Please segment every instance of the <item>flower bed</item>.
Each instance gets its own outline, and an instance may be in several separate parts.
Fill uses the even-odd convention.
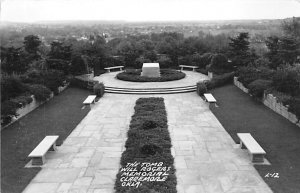
[[[126,193],[124,192],[138,193],[143,192],[148,193],[153,192],[176,193],[176,187],[177,181],[175,176],[174,159],[171,154],[171,139],[169,135],[167,121],[167,117],[165,108],[163,98],[141,98],[136,101],[135,112],[132,117],[128,133],[128,138],[125,145],[126,149],[123,153],[121,159],[121,167],[118,173],[115,185],[115,189],[117,193]]]
[[[141,76],[141,70],[127,70],[116,75],[117,78],[121,80],[127,81],[138,82],[164,82],[168,81],[179,80],[185,78],[185,73],[181,72],[171,69],[161,69],[160,72],[160,77],[149,77]]]

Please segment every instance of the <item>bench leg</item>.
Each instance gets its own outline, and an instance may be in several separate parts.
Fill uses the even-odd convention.
[[[57,150],[56,145],[56,143],[55,143],[50,147],[49,151],[56,151]]]
[[[255,163],[259,163],[264,162],[264,154],[252,154],[252,162]]]
[[[43,165],[45,162],[45,157],[43,156],[41,157],[33,157],[32,160],[32,165],[39,166]]]
[[[240,143],[240,148],[242,149],[246,149],[246,147],[242,142],[241,140]]]
[[[195,71],[195,68],[193,68],[193,71]]]

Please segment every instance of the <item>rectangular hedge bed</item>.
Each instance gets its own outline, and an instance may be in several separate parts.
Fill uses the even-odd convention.
[[[136,101],[135,112],[131,120],[128,133],[128,138],[125,145],[126,149],[123,153],[121,159],[121,167],[117,175],[117,178],[115,184],[115,189],[117,193],[176,193],[176,186],[177,182],[175,174],[174,159],[171,154],[171,139],[168,131],[167,116],[163,98],[156,98],[153,97],[149,98],[141,98]]]

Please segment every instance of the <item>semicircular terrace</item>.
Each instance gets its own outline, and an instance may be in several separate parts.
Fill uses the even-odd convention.
[[[186,77],[182,79],[178,80],[163,82],[133,82],[120,80],[116,78],[116,75],[121,72],[116,72],[106,73],[99,76],[94,77],[94,80],[104,83],[105,87],[105,91],[109,93],[124,94],[168,94],[177,93],[192,92],[196,90],[196,83],[200,81],[209,80],[208,76],[197,72],[188,71],[184,71]]]

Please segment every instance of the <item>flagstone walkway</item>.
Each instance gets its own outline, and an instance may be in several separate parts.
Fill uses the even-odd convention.
[[[238,148],[232,139],[208,108],[207,104],[194,92],[182,94],[161,95],[165,100],[168,116],[168,123],[173,145],[172,152],[175,159],[176,174],[178,183],[177,187],[178,193],[268,193],[272,192],[251,164],[250,159],[245,151]],[[149,96],[105,94],[93,107],[89,113],[74,130],[58,150],[47,154],[46,163],[43,168],[25,189],[23,193],[112,193],[115,179],[119,166],[120,158],[124,148],[127,130],[129,125],[136,99]]]

